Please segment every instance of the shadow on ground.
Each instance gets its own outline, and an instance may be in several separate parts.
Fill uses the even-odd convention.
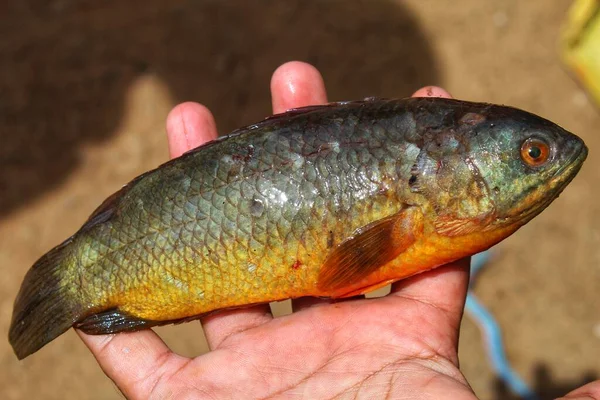
[[[534,375],[534,381],[531,388],[539,397],[540,400],[549,400],[561,397],[573,390],[599,378],[592,372],[587,373],[580,378],[570,381],[558,381],[552,377],[552,374],[548,367],[542,364],[538,364],[535,368]],[[519,396],[514,396],[502,381],[497,380],[495,389],[496,395],[495,400],[522,400]]]
[[[122,116],[124,95],[132,80],[144,72],[154,73],[167,84],[176,101],[193,100],[203,102],[214,111],[222,133],[258,120],[270,112],[268,84],[272,72],[279,64],[292,59],[306,60],[322,70],[333,100],[361,98],[367,96],[406,96],[424,84],[440,84],[432,52],[411,13],[401,5],[388,1],[257,1],[121,1],[112,0],[103,2],[81,1],[15,2],[6,8],[0,21],[0,111],[1,142],[0,155],[0,217],[26,204],[62,181],[77,164],[81,145],[107,139],[115,130]]]

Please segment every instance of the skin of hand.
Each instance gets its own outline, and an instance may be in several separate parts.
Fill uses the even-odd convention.
[[[292,300],[294,314],[274,319],[267,304],[217,313],[200,319],[211,351],[193,359],[177,355],[151,330],[111,335],[93,336],[78,333],[105,372],[128,399],[172,399],[285,398],[328,399],[332,398],[477,399],[459,369],[457,351],[459,331],[468,284],[469,259],[465,259],[393,284],[391,294],[382,298],[335,301],[307,298]],[[271,83],[273,113],[280,113],[290,108],[327,103],[326,92],[322,77],[313,66],[299,62],[289,62],[275,70]],[[170,155],[173,159],[188,150],[217,137],[216,123],[209,110],[198,103],[183,103],[173,109],[166,120]],[[599,398],[600,386],[591,384],[570,393],[567,398]],[[451,97],[448,93],[438,87],[427,87],[416,92],[413,96]]]

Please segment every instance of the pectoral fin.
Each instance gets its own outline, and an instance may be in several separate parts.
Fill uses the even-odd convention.
[[[397,257],[414,243],[423,229],[422,213],[419,208],[409,206],[396,214],[375,222],[357,230],[355,234],[338,245],[329,255],[321,269],[318,281],[318,289],[327,293],[335,293],[344,288],[354,285],[384,265]]]

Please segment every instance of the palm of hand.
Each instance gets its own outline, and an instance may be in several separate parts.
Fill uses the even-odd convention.
[[[284,397],[318,399],[341,398],[445,398],[450,391],[454,398],[475,398],[458,368],[456,349],[458,315],[450,315],[448,310],[397,293],[388,297],[368,300],[356,300],[327,304],[320,304],[227,336],[209,353],[191,360],[175,356],[166,361],[163,377],[151,390],[152,398],[269,398]]]
[[[293,302],[294,314],[274,319],[266,305],[218,313],[201,319],[212,352],[191,359],[174,354],[155,333],[149,330],[126,334],[91,336],[78,332],[105,372],[128,398],[136,399],[259,398],[411,398],[418,399],[459,398],[475,398],[458,367],[457,347],[458,333],[468,282],[468,259],[394,284],[390,295],[381,299],[343,301],[331,303],[321,300],[300,299]],[[326,102],[325,90],[321,76],[313,67],[300,63],[289,63],[276,70],[271,84],[274,112],[281,112],[288,108]],[[171,155],[175,157],[217,136],[214,119],[207,109],[195,103],[184,103],[173,110],[169,116],[167,126]],[[429,89],[419,94],[449,96],[444,92]]]

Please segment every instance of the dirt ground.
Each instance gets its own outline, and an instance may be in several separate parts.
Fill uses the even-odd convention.
[[[517,0],[443,2],[434,0],[386,1],[243,1],[82,1],[58,0],[42,2],[24,1],[0,6],[0,338],[6,338],[14,299],[24,273],[40,255],[75,231],[103,199],[135,176],[167,159],[164,119],[172,106],[184,100],[200,101],[212,109],[222,132],[257,121],[269,114],[269,76],[280,63],[294,59],[312,62],[322,71],[332,100],[348,100],[370,96],[403,97],[425,84],[442,85],[458,98],[510,104],[549,118],[581,136],[587,143],[591,153],[579,176],[548,210],[496,249],[493,261],[476,282],[476,295],[493,311],[504,331],[509,359],[526,381],[547,399],[600,376],[600,185],[600,113],[559,63],[557,44],[559,28],[571,0],[526,2]],[[28,360],[17,362],[6,339],[0,340],[0,397],[4,399],[117,399],[121,396],[71,330]],[[466,317],[461,336],[461,367],[481,399],[511,398],[490,371],[477,327]],[[177,352],[191,356],[206,350],[198,323],[158,329]]]

